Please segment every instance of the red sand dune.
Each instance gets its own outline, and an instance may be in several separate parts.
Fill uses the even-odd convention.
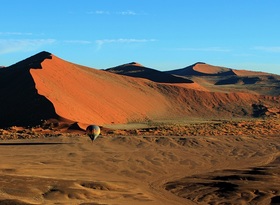
[[[227,72],[231,71],[230,70],[229,68],[220,67],[216,66],[209,65],[209,64],[198,63],[193,66],[193,70],[194,70],[201,73],[213,75],[211,74],[219,74]]]
[[[189,66],[185,67],[185,68],[168,71],[166,72],[168,73],[175,74],[179,76],[187,76],[191,75],[198,76],[238,76],[242,77],[249,76],[264,76],[271,75],[273,74],[263,72],[259,72],[247,70],[239,70],[218,66],[216,66],[200,62],[199,62]]]
[[[164,97],[158,93],[153,92],[152,88],[146,85],[147,81],[140,79],[129,78],[104,71],[79,66],[62,60],[53,55],[51,60],[45,60],[42,64],[43,69],[30,71],[36,83],[36,87],[40,93],[48,98],[54,105],[57,114],[71,120],[84,123],[96,123],[100,124],[109,123],[123,123],[129,121],[143,120],[148,116],[160,117],[165,111],[165,106],[168,102]],[[161,102],[159,105],[157,102]]]
[[[116,74],[101,70],[81,66],[63,60],[47,52],[42,52],[12,66],[5,68],[1,71],[0,80],[1,90],[5,95],[6,102],[1,100],[0,109],[0,113],[9,118],[9,120],[0,120],[0,126],[26,125],[26,123],[37,124],[42,120],[50,118],[61,118],[76,122],[87,124],[95,123],[101,125],[115,123],[140,122],[149,120],[178,118],[185,117],[222,117],[247,116],[253,114],[252,104],[263,103],[272,107],[279,102],[279,98],[275,97],[273,99],[266,97],[244,93],[229,93],[209,92],[202,89],[202,87],[195,83],[178,84],[174,83],[160,83],[141,78],[130,77]],[[8,84],[9,79],[12,80],[18,79],[16,85],[12,82]],[[23,94],[28,91],[30,94]],[[20,73],[24,72],[24,76]]]
[[[185,68],[168,71],[166,72],[168,73],[180,76],[217,76],[230,75],[234,75],[232,69],[227,68],[223,67],[215,66],[200,62],[199,62],[189,66],[185,67]]]
[[[245,70],[237,70],[233,69],[233,72],[238,76],[261,76],[266,75],[270,75],[272,74],[261,72],[257,72]]]

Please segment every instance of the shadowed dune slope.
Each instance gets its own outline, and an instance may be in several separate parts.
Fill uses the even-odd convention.
[[[23,126],[30,126],[40,124],[43,120],[56,117],[56,115],[53,104],[44,96],[39,94],[36,89],[34,80],[30,73],[30,68],[37,69],[41,69],[41,62],[46,59],[51,58],[51,53],[43,52],[30,58],[24,60],[11,66],[0,69],[0,91],[1,95],[0,108],[0,126],[3,127],[14,125]]]
[[[164,83],[192,83],[194,82],[188,79],[174,76],[165,72],[163,72],[150,68],[145,67],[140,64],[133,62],[131,63],[130,63],[115,67],[107,69],[105,70],[107,71],[118,74],[128,76],[148,79],[155,82]]]
[[[47,52],[42,52],[14,65],[6,68],[1,69],[0,81],[1,91],[5,97],[0,103],[0,113],[1,117],[0,126],[25,125],[30,125],[39,124],[41,120],[52,118],[63,119],[86,124],[96,123],[101,125],[115,123],[140,122],[149,120],[168,119],[172,119],[184,117],[216,117],[249,116],[253,115],[255,111],[252,105],[259,104],[263,104],[265,108],[273,107],[279,104],[279,97],[269,97],[249,94],[247,93],[233,93],[211,92],[200,90],[196,83],[160,83],[141,78],[125,76],[101,70],[99,70],[78,65],[65,61]]]
[[[167,72],[167,73],[176,75],[181,76],[220,76],[235,75],[235,73],[231,70],[233,69],[225,68],[226,67],[213,66],[205,63],[199,62],[189,66],[185,67],[185,68],[168,71]]]

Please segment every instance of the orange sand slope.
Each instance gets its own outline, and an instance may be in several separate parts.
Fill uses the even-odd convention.
[[[88,68],[69,63],[60,59],[53,55],[51,60],[45,60],[42,64],[43,69],[39,70],[31,70],[31,73],[36,83],[36,87],[39,93],[47,97],[54,105],[57,114],[63,117],[74,121],[86,123],[123,123],[129,121],[145,119],[150,113],[156,115],[152,110],[158,110],[159,116],[164,110],[164,106],[157,105],[157,101],[167,103],[163,97],[157,93],[154,93],[152,89],[148,89],[144,81],[131,78],[127,78],[117,75],[111,74],[107,72]]]
[[[57,114],[71,120],[79,122],[88,123],[96,122],[102,124],[107,123],[122,123],[140,121],[151,119],[176,117],[181,114],[192,115],[196,113],[201,114],[205,114],[205,109],[210,109],[215,114],[216,110],[211,108],[216,106],[227,107],[234,106],[230,103],[236,103],[245,107],[244,109],[251,109],[251,104],[261,99],[262,97],[241,93],[226,94],[220,93],[213,93],[197,90],[198,87],[196,83],[192,85],[188,83],[170,84],[158,83],[138,78],[134,78],[112,74],[108,72],[87,68],[64,61],[52,55],[52,59],[46,59],[42,64],[43,69],[30,70],[36,83],[36,87],[40,93],[48,98],[54,105]],[[240,114],[241,110],[236,110],[236,114]]]
[[[213,93],[198,91],[190,88],[186,89],[172,84],[161,84],[143,79],[127,77],[113,74],[103,71],[82,67],[62,60],[52,55],[52,59],[46,59],[42,64],[42,69],[31,70],[31,73],[36,83],[36,87],[41,95],[46,96],[54,105],[57,114],[71,120],[86,123],[125,123],[129,121],[142,121],[146,119],[151,119],[171,117],[183,113],[188,114],[195,107],[197,113],[201,112],[199,107],[210,108],[219,104],[228,104],[232,101],[240,101],[240,103],[245,105],[245,101],[253,103],[258,97],[245,94],[229,94]],[[189,106],[183,105],[190,102]],[[198,106],[193,105],[198,104]]]
[[[5,100],[0,102],[0,113],[5,116],[5,120],[0,122],[0,126],[25,125],[30,121],[31,124],[38,124],[43,120],[52,118],[67,119],[73,122],[88,124],[94,123],[99,124],[105,124],[135,122],[141,122],[150,120],[167,119],[171,119],[185,117],[227,117],[250,116],[259,112],[252,106],[255,104],[260,104],[267,108],[272,108],[279,105],[279,97],[264,96],[241,93],[210,92],[201,85],[187,81],[189,83],[163,83],[156,80],[151,80],[135,77],[124,76],[109,72],[86,67],[74,64],[63,60],[47,52],[42,52],[27,59],[9,67],[1,69],[0,82],[2,94],[4,92]]]

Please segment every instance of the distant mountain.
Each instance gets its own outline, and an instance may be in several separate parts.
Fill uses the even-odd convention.
[[[138,63],[133,62],[131,63],[125,64],[115,67],[106,69],[106,71],[118,74],[132,77],[143,78],[156,82],[161,83],[192,83],[194,82],[190,80],[185,78],[173,76],[172,74],[167,74],[169,73],[159,71],[154,69],[145,67]]]
[[[222,79],[218,76],[231,70],[210,67],[211,71],[194,68],[197,72],[209,74],[205,76],[190,76],[194,83],[183,76],[173,76],[173,74],[161,72],[154,69],[147,68],[136,63],[127,64],[104,71],[75,64],[66,61],[48,52],[41,52],[13,65],[0,69],[0,91],[1,95],[0,106],[0,127],[19,126],[33,126],[42,124],[44,121],[54,119],[60,122],[76,123],[80,125],[95,124],[102,125],[115,123],[144,122],[151,120],[162,120],[187,118],[220,119],[237,117],[270,116],[280,116],[280,96],[260,95],[256,92],[251,90],[250,85],[242,86],[238,84],[224,85],[209,84],[211,77],[216,82]],[[267,75],[266,78],[273,78],[275,83],[265,89],[279,88],[278,77]],[[256,79],[252,86],[258,86],[260,82]],[[261,85],[254,88],[260,88],[265,85]],[[228,76],[239,76],[235,74]],[[263,77],[258,76],[262,81]]]
[[[273,74],[262,72],[257,72],[245,70],[239,70],[223,67],[210,65],[202,62],[199,62],[184,68],[166,71],[166,73],[175,75],[178,77],[185,77],[194,81],[206,87],[210,90],[219,91],[237,91],[248,92],[265,95],[271,95],[276,96],[280,95],[280,88],[279,90],[280,82],[280,76]]]
[[[189,66],[185,67],[185,68],[168,71],[166,73],[172,74],[180,76],[223,76],[234,75],[234,73],[231,69],[223,67],[215,66],[210,65],[205,63],[199,62]]]

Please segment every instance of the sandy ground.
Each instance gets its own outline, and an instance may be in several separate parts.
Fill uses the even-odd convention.
[[[43,134],[36,138],[33,132],[25,132],[21,131],[19,136],[28,135],[30,139],[13,139],[0,141],[0,204],[115,204],[145,204],[149,205],[192,204],[268,204],[272,202],[279,203],[280,193],[280,138],[275,127],[274,133],[264,134],[270,129],[264,127],[261,134],[252,134],[254,129],[246,127],[243,121],[243,132],[247,131],[246,135],[213,135],[206,135],[188,136],[168,135],[162,136],[152,135],[147,132],[125,135],[113,133],[101,136],[92,143],[86,135],[78,134]],[[255,126],[261,131],[260,126]],[[2,137],[6,133],[2,131]]]

